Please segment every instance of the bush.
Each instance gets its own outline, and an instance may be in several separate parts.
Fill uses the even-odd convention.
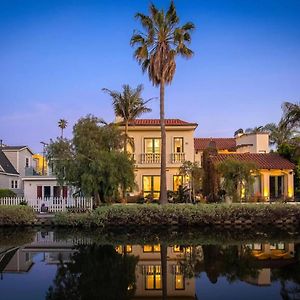
[[[28,225],[32,224],[35,220],[36,219],[34,210],[30,207],[22,205],[14,206],[12,206],[0,205],[0,226],[11,225]]]
[[[224,204],[202,204],[198,205],[188,204],[169,204],[164,206],[148,204],[135,204],[131,205],[114,205],[98,207],[94,212],[81,214],[63,213],[55,215],[55,222],[57,225],[74,226],[81,226],[85,227],[96,226],[108,227],[113,226],[158,226],[165,225],[200,226],[213,225],[221,222],[240,220],[251,220],[253,225],[259,224],[272,225],[273,227],[275,221],[288,219],[294,217],[299,223],[300,219],[300,206],[284,204],[274,204],[270,205],[260,204],[234,204],[230,205]]]
[[[14,192],[8,189],[0,189],[0,198],[9,197],[15,197],[16,195]]]

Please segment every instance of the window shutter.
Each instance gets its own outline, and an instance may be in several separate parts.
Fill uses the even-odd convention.
[[[37,186],[37,198],[42,198],[42,186]]]
[[[63,198],[67,198],[68,194],[68,187],[67,186],[63,186]]]

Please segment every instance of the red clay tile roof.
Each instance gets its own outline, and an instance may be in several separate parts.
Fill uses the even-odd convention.
[[[213,162],[215,163],[219,163],[231,158],[231,159],[235,159],[241,161],[245,161],[254,163],[260,169],[294,169],[295,165],[286,159],[275,153],[234,153],[232,154],[220,154],[211,157]]]
[[[236,142],[235,138],[195,138],[194,141],[194,146],[195,150],[202,150],[206,149],[211,141],[215,142],[217,150],[227,150],[232,149],[236,147]]]
[[[129,124],[131,126],[160,126],[160,119],[137,119],[130,121]],[[165,125],[168,126],[196,126],[199,124],[187,122],[179,119],[165,119]]]

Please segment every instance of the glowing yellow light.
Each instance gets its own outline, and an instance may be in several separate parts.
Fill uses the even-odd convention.
[[[290,187],[288,189],[288,197],[291,198],[293,197],[293,189],[294,188]]]

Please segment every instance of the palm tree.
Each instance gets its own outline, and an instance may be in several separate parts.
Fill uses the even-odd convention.
[[[134,120],[142,114],[147,112],[151,112],[151,109],[147,107],[147,103],[152,100],[152,98],[145,101],[141,96],[143,89],[143,85],[139,84],[135,89],[130,87],[129,85],[123,85],[123,89],[122,93],[117,91],[113,91],[106,88],[101,89],[107,93],[111,96],[114,110],[116,116],[123,118],[125,124],[124,145],[124,152],[127,153],[128,126],[130,121]]]
[[[140,22],[145,32],[135,31],[130,42],[132,46],[136,48],[134,52],[134,56],[142,68],[142,72],[147,72],[150,80],[154,86],[160,86],[160,115],[161,137],[161,173],[160,200],[161,204],[167,204],[166,171],[166,140],[164,100],[165,88],[165,84],[171,84],[176,70],[176,62],[175,60],[178,55],[187,58],[192,57],[193,51],[187,47],[191,40],[191,31],[195,28],[193,23],[189,22],[182,26],[179,26],[179,18],[177,15],[175,6],[172,0],[170,6],[166,13],[162,10],[157,9],[152,3],[149,8],[150,14],[149,16],[137,12],[136,17]]]
[[[283,143],[287,143],[291,141],[293,138],[297,137],[298,133],[297,131],[293,130],[293,128],[287,124],[286,124],[284,120],[283,119],[277,124],[273,123],[269,123],[264,126],[264,130],[269,133],[269,137],[270,145],[275,145],[279,146],[283,144]]]
[[[63,138],[63,132],[65,128],[66,128],[68,124],[67,120],[63,119],[60,119],[58,122],[58,127],[61,128],[61,138]]]
[[[264,132],[264,126],[257,126],[253,128],[247,128],[245,131],[245,133],[250,134],[252,134]]]
[[[300,125],[300,102],[292,103],[288,102],[284,102],[282,105],[283,113],[283,117],[285,121],[286,124],[291,126],[294,127],[299,127]]]

